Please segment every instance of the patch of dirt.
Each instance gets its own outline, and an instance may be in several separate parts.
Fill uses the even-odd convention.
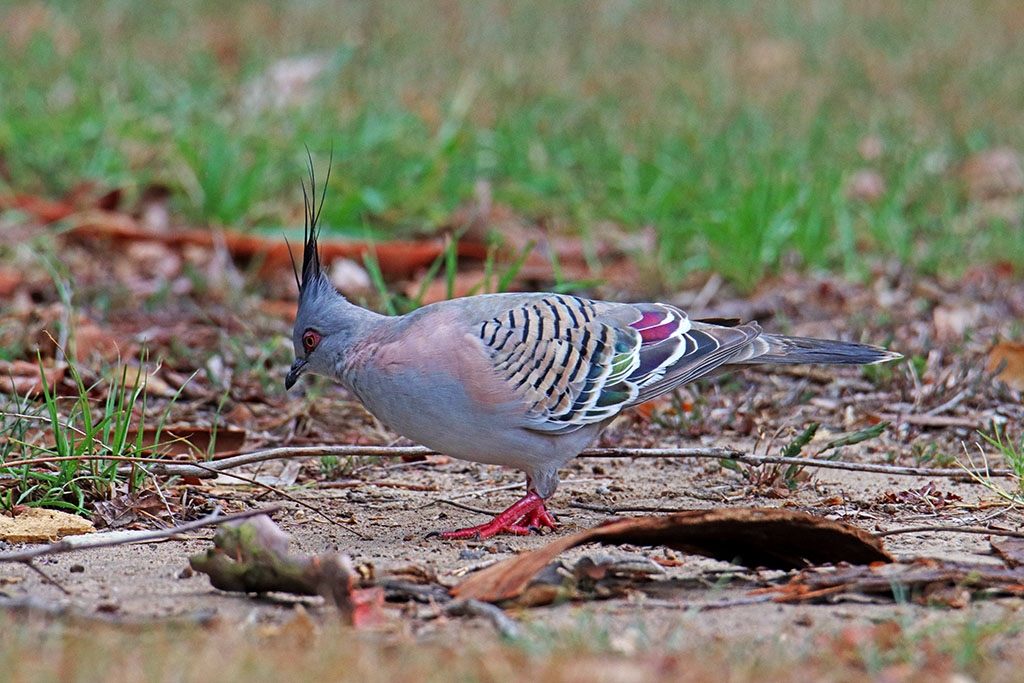
[[[69,594],[19,564],[0,565],[0,583],[6,602],[58,614],[67,612],[114,620],[160,619],[243,622],[286,623],[299,603],[316,614],[326,609],[322,600],[275,594],[259,598],[213,590],[206,576],[189,572],[187,558],[208,548],[210,532],[193,539],[73,552],[39,560],[38,566]],[[828,628],[892,617],[894,609],[910,620],[937,620],[934,607],[908,602],[895,607],[887,600],[851,600],[832,605],[744,604],[749,592],[764,585],[765,577],[753,570],[657,548],[600,549],[588,546],[567,551],[561,558],[569,564],[588,554],[642,554],[666,564],[657,589],[628,590],[620,599],[532,608],[529,620],[570,627],[583,614],[593,614],[609,625],[641,625],[651,633],[675,631],[685,622],[686,639],[735,637],[774,638],[781,633],[806,634],[810,625]],[[358,564],[373,564],[379,572],[406,565],[430,569],[444,584],[455,585],[474,567],[544,545],[550,536],[500,537],[481,542],[428,539],[425,532],[479,523],[483,517],[438,503],[439,494],[373,486],[383,466],[367,472],[367,484],[350,490],[308,490],[300,498],[333,519],[355,519],[355,528],[368,537],[363,539],[288,502],[274,518],[292,537],[292,552],[313,555],[333,548],[351,555]],[[614,462],[585,458],[578,461],[550,505],[562,525],[559,535],[605,522],[609,516],[572,506],[584,494],[615,507],[654,506],[676,509],[705,509],[716,505],[707,499],[709,489],[747,505],[778,505],[778,499],[756,495],[732,472],[712,470],[691,461],[644,460]],[[887,492],[903,489],[917,481],[832,471],[815,473],[814,481],[797,490],[784,504],[855,523],[872,531],[906,526],[991,523],[993,519],[1010,528],[1020,527],[1020,514],[985,505],[991,500],[974,485],[939,481],[942,491],[958,495],[964,500],[950,509],[934,513],[888,512],[876,502]],[[517,481],[519,475],[504,469],[454,463],[408,468],[386,478],[438,489],[449,499]],[[969,562],[995,563],[987,536],[948,533],[919,533],[889,537],[885,545],[897,557],[931,557]],[[387,610],[393,630],[411,628],[420,638],[461,638],[459,627],[448,621],[410,619],[402,604]],[[1017,601],[1010,598],[970,604],[943,617],[974,622],[1004,618]],[[515,491],[485,496],[479,503],[497,511],[515,500]],[[610,474],[597,476],[589,470],[604,467]],[[594,494],[612,484],[617,491]]]

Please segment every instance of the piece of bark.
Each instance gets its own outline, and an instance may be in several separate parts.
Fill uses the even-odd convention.
[[[687,553],[696,554],[754,567],[789,569],[832,563],[864,564],[893,561],[880,539],[868,532],[844,523],[794,511],[771,508],[726,508],[722,509],[686,511],[668,515],[617,520],[556,540],[544,547],[491,566],[472,576],[452,590],[453,596],[493,602],[515,598],[528,586],[532,578],[559,554],[572,547],[595,542],[607,545],[627,544],[645,546],[664,546]]]

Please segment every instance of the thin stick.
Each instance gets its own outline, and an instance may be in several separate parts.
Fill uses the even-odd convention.
[[[262,514],[270,514],[279,510],[280,506],[275,505],[266,508],[256,509],[227,515],[221,514],[219,507],[212,513],[198,520],[165,529],[139,532],[131,531],[106,533],[95,537],[87,536],[79,536],[67,537],[55,543],[12,552],[0,553],[0,562],[20,562],[29,563],[34,559],[41,556],[80,550],[117,546],[170,538],[176,535],[204,527],[247,518]]]
[[[256,479],[233,473],[227,472],[220,472],[213,470],[216,474],[236,479],[251,485],[264,488],[284,498],[310,510],[321,517],[326,522],[351,533],[363,540],[371,540],[370,538],[356,529],[347,526],[342,523],[332,519],[325,513],[315,506],[287,493],[280,489],[265,483],[256,481]],[[197,466],[207,470],[212,470],[211,467],[204,465]]]
[[[372,540],[357,530],[332,519],[318,508],[295,497],[272,485],[256,481],[256,479],[224,471],[232,467],[272,459],[268,457],[262,457],[244,462],[224,464],[228,462],[285,449],[272,449],[268,451],[259,451],[234,458],[227,458],[217,461],[209,461],[209,464],[193,463],[169,464],[166,459],[129,456],[117,456],[94,454],[84,454],[77,456],[57,456],[11,461],[5,463],[5,467],[11,468],[65,461],[79,461],[100,460],[126,462],[134,466],[141,462],[155,465],[146,470],[150,475],[179,476],[202,478],[214,478],[221,475],[236,479],[253,486],[264,488],[282,497],[310,510],[321,517],[327,522],[353,534],[364,540]],[[296,455],[279,457],[301,457]],[[9,475],[0,475],[1,479]]]
[[[1024,532],[1019,531],[995,529],[984,527],[945,525],[938,526],[923,526],[909,527],[878,532],[874,532],[875,535],[881,537],[902,534],[926,532],[952,532],[970,534],[975,534],[1010,537],[1017,538],[1024,538]]]
[[[614,458],[618,457],[641,458],[667,458],[682,457],[728,459],[751,465],[781,464],[844,470],[892,475],[937,477],[942,478],[968,478],[972,472],[980,476],[997,477],[1014,477],[1014,472],[1008,469],[928,468],[920,467],[911,467],[866,463],[854,463],[826,459],[759,455],[730,449],[720,448],[646,449],[613,448],[587,449],[579,457]]]
[[[65,595],[71,595],[71,593],[59,582],[50,576],[31,561],[30,560],[23,562],[27,567],[35,572],[44,579],[44,581],[56,587]]]
[[[439,499],[433,503],[446,504],[463,510],[491,516],[497,516],[501,511],[497,511],[489,510],[473,506],[448,499]]]
[[[218,472],[235,467],[277,459],[333,456],[334,457],[394,457],[436,455],[436,451],[423,447],[357,446],[311,446],[309,447],[283,447],[262,450],[212,461],[207,466],[210,471],[197,469],[193,464],[183,463],[169,463],[165,461],[151,468],[150,473],[169,476],[192,476],[202,478],[212,477]]]
[[[680,511],[680,507],[648,506],[609,506],[585,503],[574,500],[568,505],[571,507],[610,515],[630,512],[649,513],[671,513]]]
[[[594,448],[583,451],[579,457],[600,458],[688,458],[727,459],[751,465],[781,464],[903,476],[920,476],[942,478],[965,478],[974,473],[980,476],[995,477],[1011,477],[1015,475],[1010,469],[981,469],[909,467],[879,464],[857,463],[823,459],[760,455],[728,448],[710,447],[704,448]],[[192,464],[163,462],[151,468],[153,474],[188,476],[206,478],[224,470],[243,465],[281,458],[334,456],[339,457],[399,457],[439,455],[436,451],[423,447],[357,446],[319,446],[315,447],[285,447],[263,450],[214,461],[200,468]]]
[[[518,638],[520,631],[518,624],[499,607],[490,603],[472,599],[453,601],[445,607],[444,614],[457,617],[463,616],[476,617],[482,617],[488,620],[502,637],[509,639]]]
[[[317,485],[319,489],[339,489],[354,488],[366,486],[372,486],[388,488],[394,488],[415,491],[420,491],[433,492],[438,491],[438,487],[433,485],[423,485],[401,482],[377,481],[351,480],[346,481],[328,482]]]
[[[464,493],[451,496],[447,500],[455,500],[463,498],[480,497],[487,495],[491,493],[517,489],[526,487],[526,482],[518,482],[518,483],[493,487]]]

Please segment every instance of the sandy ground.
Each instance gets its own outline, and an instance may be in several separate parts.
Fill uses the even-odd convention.
[[[788,605],[770,603],[743,605],[743,597],[769,579],[781,580],[779,572],[759,573],[705,558],[678,555],[661,548],[600,548],[586,545],[563,554],[569,564],[583,555],[612,554],[682,559],[676,566],[618,598],[510,611],[521,623],[578,630],[581,619],[606,625],[621,641],[613,646],[627,650],[637,634],[682,646],[739,637],[801,644],[809,634],[894,618],[906,623],[984,623],[1016,618],[1020,601],[1008,598],[975,602],[960,609],[938,609],[909,602],[855,598],[834,604]],[[362,539],[290,502],[274,518],[292,537],[292,551],[307,555],[338,549],[382,573],[393,567],[414,566],[435,572],[442,583],[451,586],[461,581],[460,571],[544,545],[549,536],[501,537],[480,541],[448,541],[425,537],[428,531],[478,523],[483,516],[441,503],[438,492],[374,486],[376,480],[436,488],[450,498],[519,481],[519,474],[508,470],[453,461],[446,464],[425,464],[386,471],[383,464],[367,471],[364,485],[347,489],[308,489],[299,496],[333,518],[354,518]],[[23,565],[0,566],[0,585],[5,602],[38,611],[129,622],[157,620],[240,623],[284,623],[300,603],[315,615],[328,612],[320,599],[278,595],[258,597],[227,593],[212,588],[206,576],[188,571],[187,556],[207,549],[212,531],[188,539],[74,552],[41,559],[37,565],[65,589],[66,594]],[[993,518],[993,509],[975,505],[988,498],[980,487],[937,480],[940,491],[961,496],[960,506],[925,514],[886,514],[880,506],[865,510],[885,492],[918,487],[920,479],[830,470],[817,472],[787,500],[757,496],[737,475],[709,462],[580,458],[563,472],[563,484],[550,505],[562,525],[558,535],[595,525],[609,516],[571,506],[577,501],[621,507],[644,506],[686,509],[709,508],[708,494],[741,499],[730,505],[780,505],[822,512],[822,500],[834,503],[826,514],[875,530],[922,524],[976,523]],[[897,557],[928,557],[994,564],[987,536],[946,533],[919,533],[889,537],[885,545]],[[429,605],[403,613],[401,604],[386,608],[393,628],[402,623],[424,641],[475,638],[491,630],[484,620],[431,620]],[[497,510],[515,500],[516,490],[460,499]],[[1015,526],[1019,515],[999,509],[1001,522]]]

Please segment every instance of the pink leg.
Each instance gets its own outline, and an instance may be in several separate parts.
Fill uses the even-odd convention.
[[[530,491],[522,498],[489,522],[477,526],[436,534],[446,539],[455,539],[474,538],[485,539],[502,532],[506,532],[518,535],[528,535],[535,529],[544,526],[555,529],[557,525],[554,519],[546,510],[544,500],[537,493]]]

